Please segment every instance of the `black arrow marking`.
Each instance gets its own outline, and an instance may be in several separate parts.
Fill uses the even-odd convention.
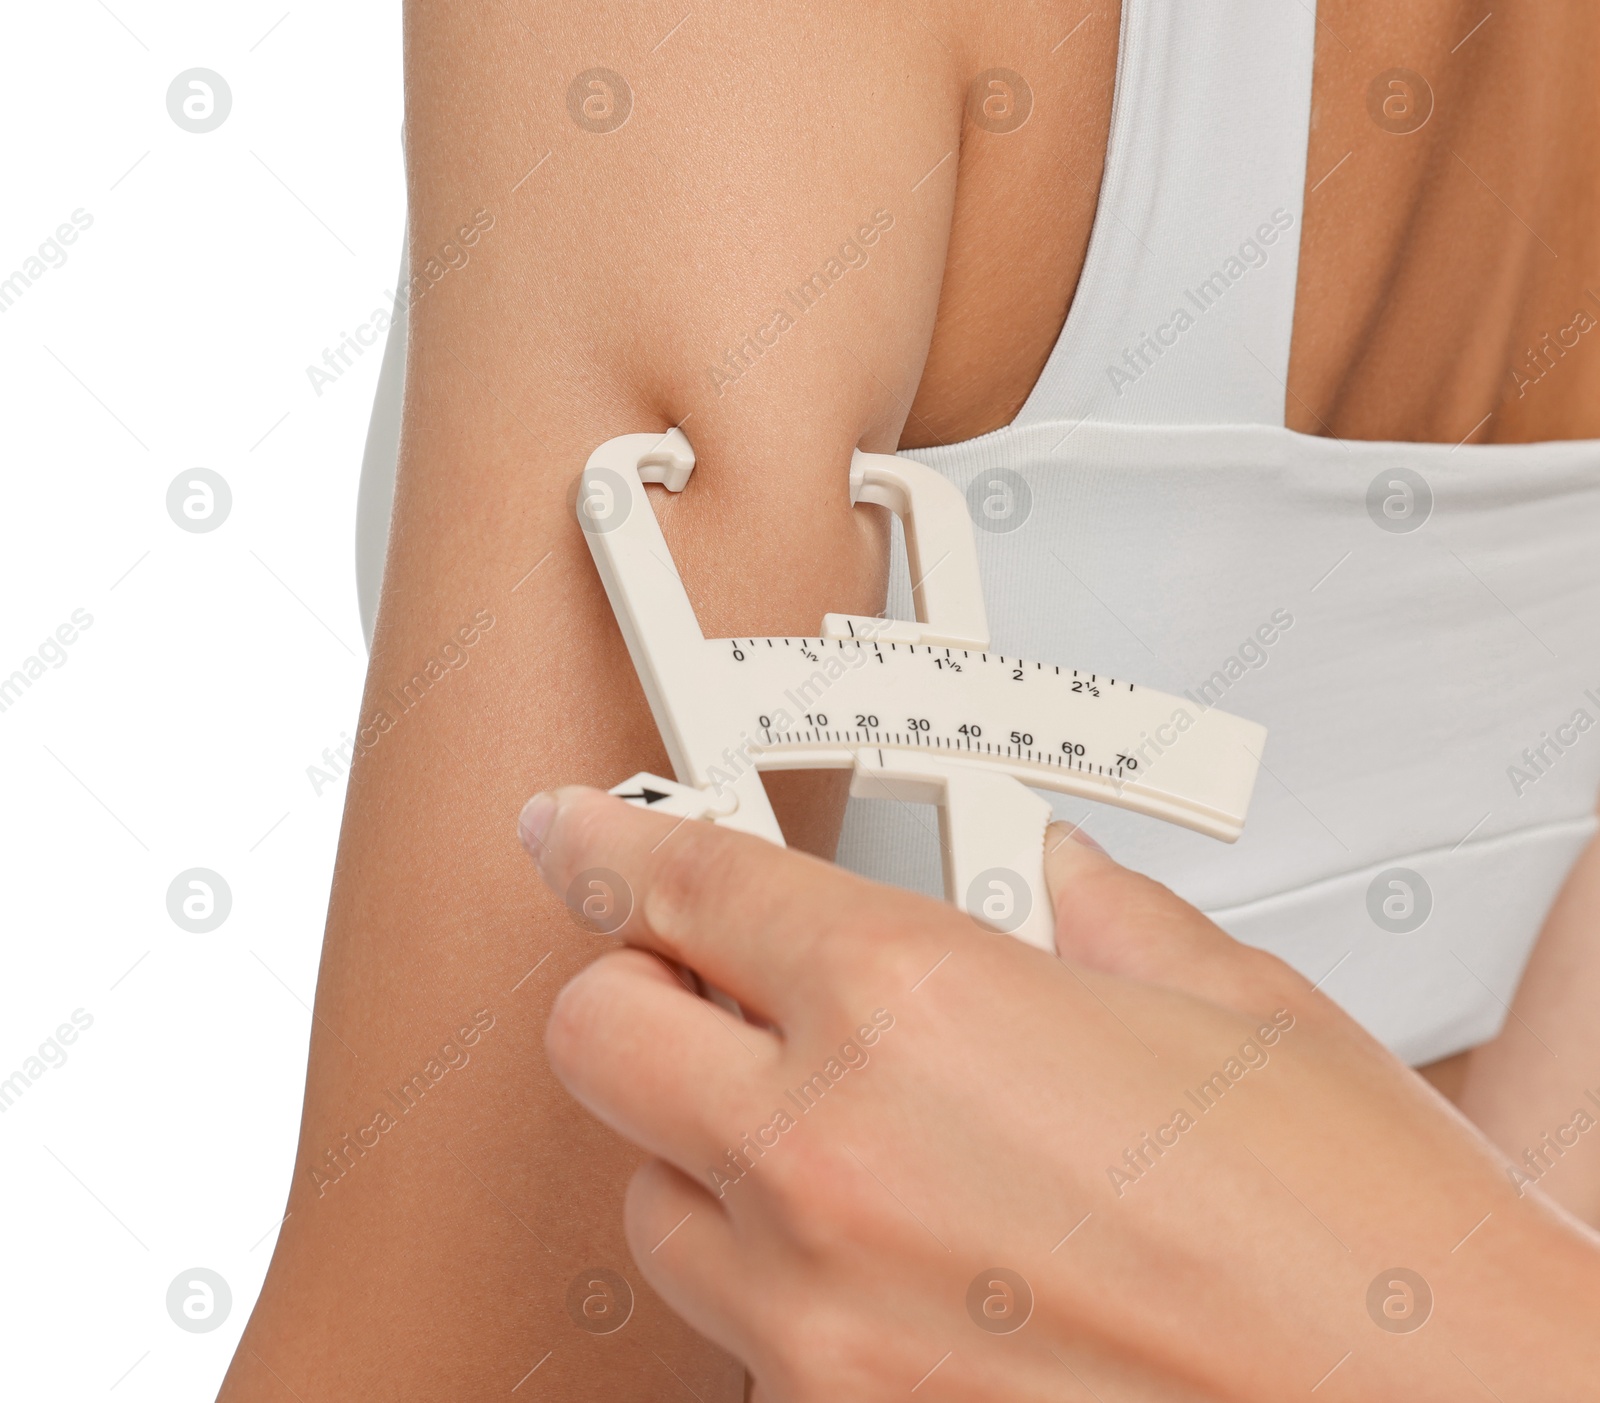
[[[642,788],[639,793],[629,794],[622,794],[615,796],[627,801],[640,800],[647,806],[671,797],[669,794],[648,788]]]

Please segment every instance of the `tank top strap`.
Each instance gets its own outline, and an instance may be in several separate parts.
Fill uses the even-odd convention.
[[[1072,308],[1044,371],[1015,422],[1084,421],[1150,425],[1250,423],[1282,426],[1299,251],[1316,19],[1313,0],[1123,0],[1120,50],[1107,158],[1091,240]]]

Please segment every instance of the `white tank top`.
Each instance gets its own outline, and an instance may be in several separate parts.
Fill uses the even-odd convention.
[[[1050,359],[1015,422],[996,433],[912,454],[969,493],[995,650],[1137,681],[1260,721],[1270,731],[1245,835],[1230,847],[1146,817],[1051,794],[1059,816],[1083,820],[1117,859],[1168,884],[1240,939],[1282,955],[1405,1059],[1418,1064],[1476,1045],[1497,1033],[1547,910],[1589,836],[1600,782],[1600,442],[1486,446],[1341,441],[1289,432],[1283,420],[1305,175],[1315,19],[1311,5],[1259,0],[1200,5],[1124,0],[1112,128],[1095,225],[1073,305]],[[937,828],[931,809],[857,798],[848,808],[839,861],[872,877],[940,894]],[[362,495],[363,618],[373,617],[388,496],[370,444]],[[903,547],[896,533],[888,613],[911,617]],[[374,415],[374,445],[391,436],[384,413]]]

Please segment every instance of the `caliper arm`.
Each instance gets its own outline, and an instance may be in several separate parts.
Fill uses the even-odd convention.
[[[677,777],[635,775],[612,791],[634,803],[747,831],[780,844],[784,841],[759,776],[764,768],[849,768],[854,795],[937,805],[946,896],[981,922],[1047,949],[1053,947],[1051,911],[1043,876],[1043,835],[1052,807],[1030,784],[1116,803],[1232,840],[1243,821],[1264,733],[1256,724],[1093,673],[992,655],[971,522],[961,491],[934,470],[903,457],[855,452],[851,468],[851,501],[886,506],[902,519],[912,580],[913,621],[829,613],[817,638],[707,639],[702,632],[643,487],[650,481],[681,492],[693,474],[694,452],[680,429],[612,438],[593,452],[581,479],[578,515]]]

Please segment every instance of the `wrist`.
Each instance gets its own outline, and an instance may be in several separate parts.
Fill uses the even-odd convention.
[[[1472,1192],[1439,1182],[1429,1204],[1416,1203],[1406,1232],[1392,1221],[1381,1235],[1388,1245],[1353,1239],[1347,1256],[1309,1234],[1282,1231],[1284,1272],[1267,1272],[1268,1288],[1237,1293],[1227,1289],[1234,1270],[1220,1266],[1213,1280],[1217,1297],[1197,1309],[1193,1272],[1176,1272],[1189,1284],[1146,1282],[1140,1318],[1147,1332],[1095,1328],[1112,1323],[1071,1279],[1044,1277],[1038,1303],[1041,1329],[1062,1343],[1090,1339],[1131,1366],[1208,1390],[1233,1403],[1272,1403],[1315,1390],[1330,1403],[1454,1403],[1476,1396],[1564,1398],[1589,1397],[1600,1377],[1600,1333],[1593,1327],[1600,1296],[1600,1241],[1545,1200],[1507,1192],[1485,1195],[1475,1175]],[[1114,1259],[1126,1255],[1122,1245],[1094,1276],[1101,1283],[1117,1274]],[[1175,1345],[1171,1322],[1200,1323]]]
[[[1573,1398],[1589,1396],[1600,1373],[1600,1338],[1594,1330],[1595,1304],[1600,1301],[1600,1244],[1545,1201],[1505,1194],[1488,1203],[1472,1195],[1483,1216],[1458,1241],[1440,1246],[1440,1215],[1426,1214],[1428,1250],[1413,1236],[1410,1267],[1385,1268],[1371,1278],[1347,1344],[1350,1354],[1318,1390],[1333,1399],[1360,1399],[1364,1403],[1458,1403],[1467,1396]],[[1471,1214],[1449,1215],[1468,1222]]]

